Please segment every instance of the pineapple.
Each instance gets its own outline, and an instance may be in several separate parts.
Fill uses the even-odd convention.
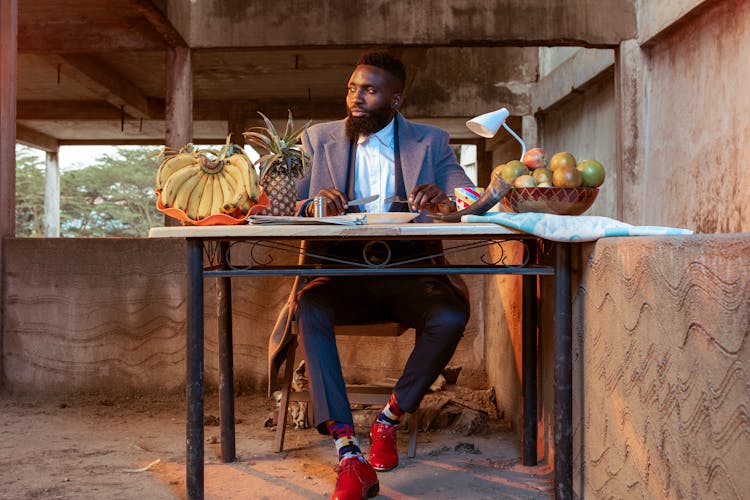
[[[259,148],[262,154],[258,160],[259,168],[260,183],[269,199],[270,203],[269,211],[270,215],[294,215],[297,199],[296,184],[295,179],[302,176],[309,160],[307,153],[303,150],[300,138],[303,132],[309,125],[310,121],[298,130],[293,130],[293,119],[290,110],[284,134],[280,136],[273,124],[263,113],[258,112],[265,122],[265,127],[253,127],[242,134],[252,146]]]

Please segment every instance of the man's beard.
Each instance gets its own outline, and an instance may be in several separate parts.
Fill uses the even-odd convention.
[[[358,140],[360,135],[370,135],[384,128],[392,119],[390,106],[372,110],[367,115],[361,116],[352,116],[350,111],[347,109],[346,131],[347,137],[354,142]]]

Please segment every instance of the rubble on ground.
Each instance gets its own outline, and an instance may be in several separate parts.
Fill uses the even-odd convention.
[[[462,436],[485,434],[489,431],[489,422],[502,420],[503,416],[497,405],[494,389],[476,390],[460,386],[456,383],[461,370],[459,366],[446,368],[431,387],[429,393],[424,397],[418,413],[414,415],[407,415],[402,422],[402,428],[407,429],[414,424],[413,419],[417,417],[420,432],[434,429],[449,429]],[[289,423],[296,429],[310,428],[308,402],[289,402]],[[382,408],[370,405],[353,405],[352,410],[355,427],[367,429]],[[295,370],[292,385],[292,391],[309,390],[303,359]],[[263,422],[266,427],[273,427],[277,424],[278,408]],[[381,385],[393,385],[395,380],[384,380]],[[279,406],[281,392],[277,391],[274,395]]]

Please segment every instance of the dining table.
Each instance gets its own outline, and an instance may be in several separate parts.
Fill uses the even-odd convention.
[[[539,334],[539,279],[546,276],[554,280],[553,330],[554,368],[552,377],[538,377],[544,383],[554,383],[554,480],[555,498],[572,498],[572,344],[571,243],[551,241],[494,223],[415,223],[386,217],[312,218],[266,216],[251,218],[249,223],[230,225],[190,225],[155,227],[150,230],[149,238],[184,239],[186,255],[186,397],[187,401],[186,434],[186,485],[188,499],[202,499],[204,495],[204,288],[207,280],[216,280],[219,345],[219,386],[221,438],[221,461],[230,462],[236,460],[234,418],[231,279],[265,276],[298,276],[302,277],[442,274],[483,275],[522,275],[522,400],[521,458],[524,465],[537,465],[537,386],[538,382],[537,349]],[[305,259],[267,259],[268,255],[284,251],[300,255],[307,241],[333,241],[342,239],[363,240],[372,252],[355,261],[316,254],[315,264],[305,264]],[[441,240],[442,254],[395,259],[388,252],[388,242],[395,240]],[[504,244],[521,245],[521,252],[505,252]],[[239,245],[247,245],[252,251],[232,252]],[[471,255],[457,259],[462,264],[450,264],[451,256]],[[263,249],[264,258],[254,258],[258,249]],[[256,332],[267,336],[271,332]]]

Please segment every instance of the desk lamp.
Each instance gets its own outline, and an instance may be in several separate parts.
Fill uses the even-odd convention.
[[[522,149],[521,160],[526,152],[526,146],[523,140],[505,123],[510,114],[507,108],[503,107],[495,111],[483,114],[472,119],[466,122],[466,126],[473,132],[478,135],[485,138],[490,138],[494,137],[501,125],[522,145]]]

